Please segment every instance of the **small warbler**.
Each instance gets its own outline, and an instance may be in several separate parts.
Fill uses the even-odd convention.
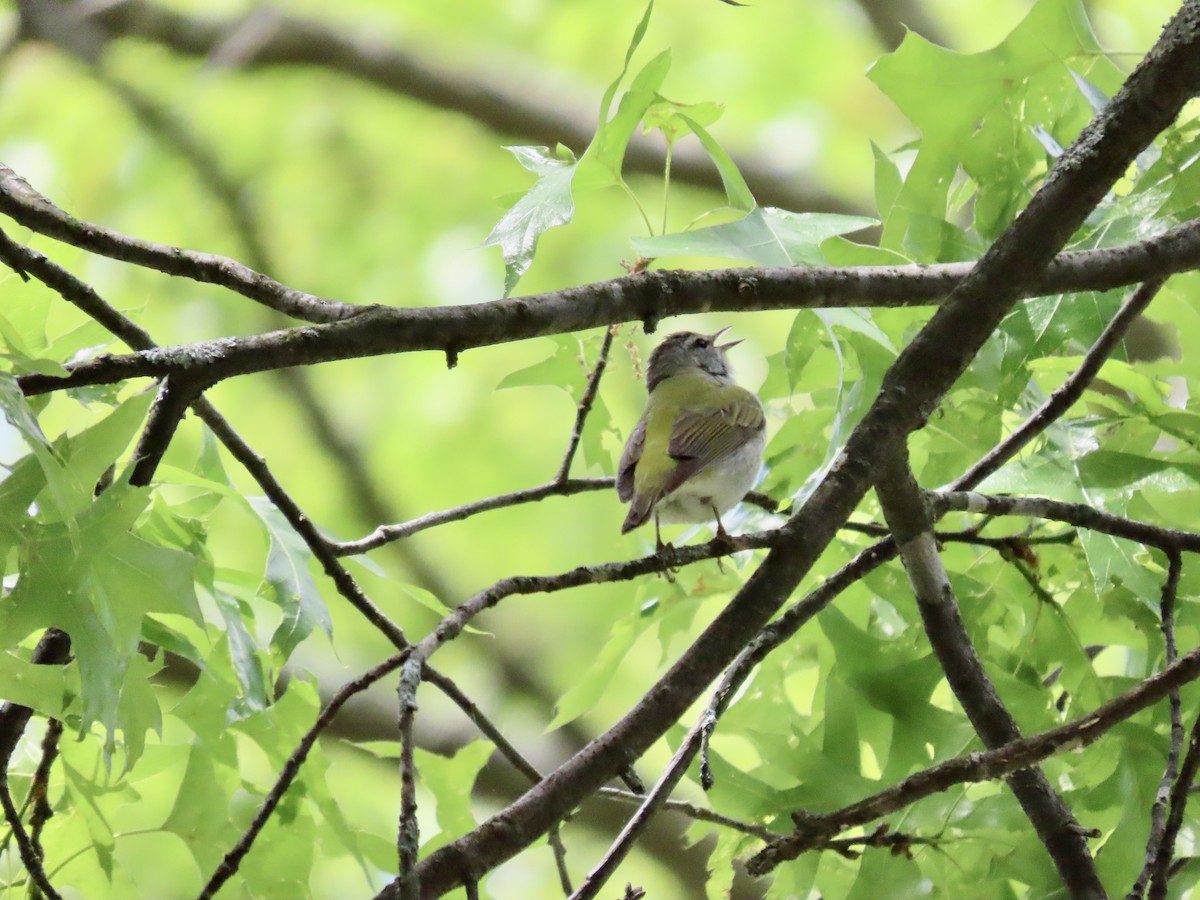
[[[667,336],[652,353],[647,369],[648,402],[624,449],[618,468],[617,487],[618,497],[631,506],[620,530],[625,534],[654,516],[658,549],[664,548],[659,531],[659,523],[687,523],[717,520],[717,538],[728,539],[720,516],[741,501],[754,483],[761,464],[765,441],[765,417],[759,398],[734,382],[726,352],[741,341],[717,344],[727,327],[711,335],[683,332]]]

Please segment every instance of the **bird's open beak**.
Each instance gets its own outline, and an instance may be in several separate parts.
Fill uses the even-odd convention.
[[[710,336],[709,339],[718,350],[725,351],[743,342],[744,339],[742,339],[719,345],[715,343],[722,335],[734,326],[726,326]]]

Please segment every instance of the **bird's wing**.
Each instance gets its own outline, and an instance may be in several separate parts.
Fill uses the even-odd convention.
[[[668,445],[668,454],[677,461],[677,465],[663,493],[668,493],[711,464],[728,456],[759,434],[765,428],[765,416],[761,405],[756,396],[742,388],[731,386],[725,390],[726,402],[706,408],[682,413],[677,420]]]
[[[646,421],[644,416],[631,433],[623,451],[619,462],[616,485],[619,499],[623,502],[628,502],[634,497],[635,489],[635,468],[642,454],[645,440]]]

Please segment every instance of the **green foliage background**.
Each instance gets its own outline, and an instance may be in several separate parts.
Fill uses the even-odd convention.
[[[283,521],[193,418],[182,427],[150,492],[118,482],[96,500],[91,489],[109,463],[125,460],[151,400],[141,384],[26,402],[5,375],[0,530],[7,589],[0,608],[0,695],[68,722],[45,840],[51,881],[89,898],[194,896],[251,816],[325,695],[388,654],[388,644],[340,601]],[[659,0],[629,75],[671,49],[660,92],[676,102],[725,104],[691,113],[719,146],[753,152],[882,222],[880,249],[848,242],[846,222],[731,209],[712,194],[672,183],[666,230],[719,229],[654,238],[625,190],[576,191],[572,223],[544,232],[519,294],[614,278],[640,252],[673,266],[954,261],[976,258],[1030,197],[1057,147],[1067,145],[1146,49],[1176,4],[1130,0],[1091,3],[929,2],[957,53],[913,37],[885,58],[856,3],[761,3],[742,10],[697,0]],[[501,146],[522,142],[323,70],[226,71],[128,40],[111,46],[105,64],[182,119],[245,190],[277,278],[337,300],[405,306],[470,303],[502,296],[505,267],[484,238],[533,180]],[[374,481],[395,520],[548,481],[558,466],[600,334],[579,334],[468,351],[450,371],[443,357],[417,354],[325,365],[309,373],[320,400],[367,466],[355,474],[314,439],[287,382],[261,375],[222,384],[209,394],[323,530],[348,539],[379,525],[354,497],[353,476]],[[853,588],[759,671],[716,731],[714,809],[786,831],[792,808],[832,809],[977,744],[930,654],[903,572],[893,564]],[[623,713],[736,590],[754,561],[692,567],[678,577],[511,599],[435,658],[543,769],[564,757],[563,725],[594,735]],[[950,544],[945,557],[973,637],[1015,718],[1031,733],[1080,714],[1163,665],[1156,606],[1165,561],[1121,540],[1086,536],[1042,552],[1039,593],[994,552]],[[71,214],[141,237],[246,259],[249,252],[210,187],[81,65],[36,42],[18,46],[0,68],[0,157]],[[1179,359],[1108,364],[1102,376],[1125,393],[1095,394],[985,487],[1081,502],[1188,528],[1200,478],[1194,403],[1167,403],[1167,378],[1195,397],[1196,278],[1181,275],[1158,298],[1150,317],[1173,324],[1184,341]],[[768,404],[771,440],[764,489],[779,499],[802,494],[871,401],[883,372],[928,310],[751,313],[670,321],[665,329],[736,327],[740,378]],[[436,4],[341,3],[334,22],[410,48],[534,98],[566,96],[575,115],[591,117],[619,70],[641,5],[448,0]],[[390,879],[398,803],[397,744],[371,722],[392,721],[387,685],[354,708],[359,740],[327,739],[222,897],[368,897]],[[544,574],[647,552],[646,533],[620,537],[617,499],[606,491],[504,510],[425,532],[352,566],[371,596],[414,637],[472,592],[512,573]],[[1052,897],[1057,878],[1016,804],[996,783],[938,794],[891,824],[937,842],[914,856],[811,854],[780,870],[769,897]],[[940,486],[968,467],[1061,381],[1122,300],[1118,292],[1032,300],[1013,314],[912,447],[921,484]],[[1105,882],[1122,891],[1141,866],[1149,805],[1164,765],[1164,717],[1148,713],[1117,728],[1095,749],[1050,760],[1045,771],[1091,828]],[[13,232],[77,274],[167,344],[257,331],[280,324],[245,299]],[[491,751],[428,686],[422,690],[421,825],[425,852],[468,830],[502,800],[470,789]],[[1076,246],[1109,246],[1145,237],[1197,213],[1193,112],[1098,210]],[[0,281],[0,326],[11,371],[46,370],[109,340],[40,285]],[[639,371],[655,339],[623,326],[573,473],[607,475],[644,398]],[[549,851],[542,847],[500,868],[484,885],[492,897],[559,897]],[[71,631],[77,661],[61,673],[26,663],[37,630],[53,624]],[[723,896],[731,861],[757,842],[697,823],[688,837],[717,834],[708,896]],[[681,896],[675,873],[646,853],[620,871],[655,897]],[[198,666],[195,685],[183,686],[135,648],[151,641]],[[591,867],[605,840],[581,823],[564,829],[577,875]],[[1196,571],[1184,568],[1179,646],[1196,645]],[[848,532],[828,550],[808,587],[849,559],[867,540]],[[639,176],[627,184],[660,230],[663,183]],[[36,728],[13,762],[12,784],[20,797],[37,762]],[[2,895],[24,895],[24,872],[10,844],[0,858]],[[665,741],[638,766],[652,780],[673,749]],[[328,4],[295,2],[286,11],[333,18]],[[764,527],[771,517],[748,511],[733,527]],[[525,671],[525,687],[494,674],[506,666]]]

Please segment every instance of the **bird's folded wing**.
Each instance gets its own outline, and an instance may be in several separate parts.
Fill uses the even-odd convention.
[[[638,423],[631,434],[625,446],[619,462],[616,485],[619,499],[623,502],[628,502],[633,498],[635,491],[635,472],[637,464],[641,457],[645,441],[646,421],[644,417]]]
[[[688,411],[679,416],[668,445],[668,454],[679,462],[666,490],[673,490],[685,481],[711,464],[732,454],[762,431],[765,426],[765,418],[761,405],[753,394],[740,388],[731,390],[728,403],[698,411]]]

